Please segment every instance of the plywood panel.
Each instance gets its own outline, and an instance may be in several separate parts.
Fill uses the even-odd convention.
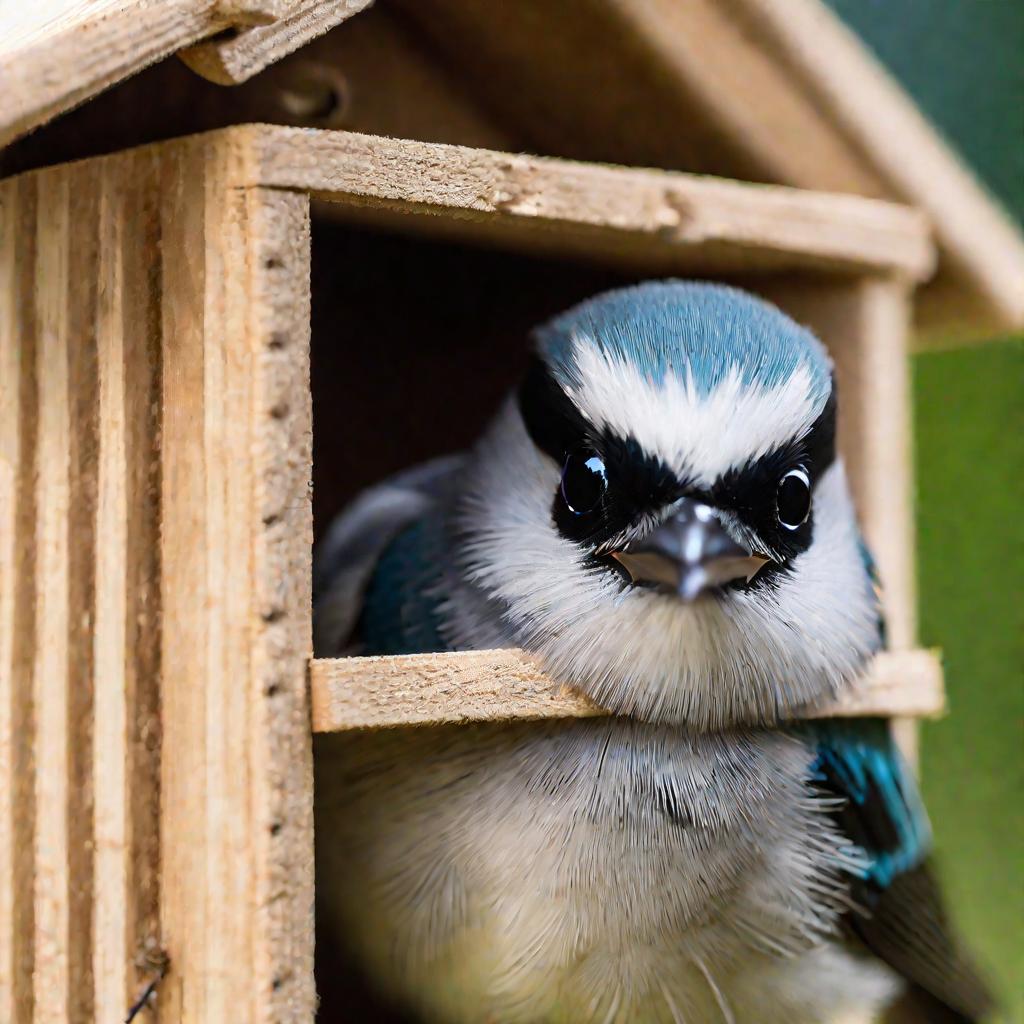
[[[231,186],[223,150],[200,143],[57,168],[0,184],[0,499],[0,909],[0,1017],[14,1021],[121,1020],[149,986],[156,984],[162,1021],[312,1020],[312,777],[306,673],[310,647],[309,203],[301,194]]]
[[[34,980],[36,1020],[57,1022],[69,1019],[70,974],[69,969],[71,862],[68,831],[70,734],[69,723],[69,520],[72,502],[70,490],[69,335],[67,322],[69,183],[66,175],[51,174],[45,184],[46,200],[38,206],[35,300],[39,337],[37,369],[39,421],[35,542],[37,553],[36,580],[37,634],[33,678],[36,735],[35,934]]]
[[[99,207],[95,228],[100,247],[96,323],[100,372],[98,393],[99,451],[96,535],[104,540],[96,546],[96,618],[93,636],[96,680],[93,756],[95,833],[93,951],[95,1020],[117,1019],[158,972],[159,926],[157,918],[159,719],[159,608],[158,407],[160,360],[157,278],[160,265],[155,193],[156,161],[139,159],[124,169],[113,163],[103,166],[97,189]]]
[[[3,289],[0,313],[0,481],[5,499],[0,507],[0,773],[0,807],[4,816],[0,826],[0,1007],[2,1018],[20,1024],[31,1022],[33,1010],[35,777],[34,762],[33,654],[36,640],[35,466],[38,439],[37,362],[38,334],[32,288],[36,258],[37,181],[0,182],[0,285]]]
[[[426,229],[490,242],[638,267],[653,273],[809,268],[852,272],[898,272],[914,280],[930,275],[935,263],[926,223],[915,211],[880,201],[776,187],[761,187],[676,173],[611,167],[349,133],[258,126],[224,130],[223,140],[251,157],[242,165],[254,183],[304,190],[347,208],[359,208],[366,220],[391,213],[390,226],[413,221],[409,214],[434,214]]]
[[[0,94],[5,98],[0,117],[0,146],[179,49],[227,31],[228,37],[194,53],[193,62],[221,82],[241,81],[369,4],[371,0],[98,0],[37,0],[31,4],[0,4]]]
[[[451,653],[313,660],[311,670],[313,731],[328,732],[353,729],[437,725],[476,721],[508,721],[592,717],[610,713],[545,673],[538,661],[519,649]],[[919,651],[879,654],[849,694],[831,706],[821,708],[808,717],[896,715],[940,715],[944,708],[941,665],[935,652]]]
[[[165,182],[162,241],[164,298],[162,534],[163,616],[162,928],[170,965],[160,1004],[171,1020],[303,1020],[312,1016],[312,876],[310,744],[304,662],[309,653],[310,563],[308,331],[309,205],[305,197],[258,190],[227,190],[222,167],[195,148],[171,163]]]

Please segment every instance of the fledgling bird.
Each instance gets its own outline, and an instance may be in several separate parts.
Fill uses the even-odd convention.
[[[669,281],[610,291],[571,309],[535,332],[535,358],[524,381],[471,452],[416,469],[364,494],[333,526],[316,559],[315,643],[318,655],[381,654],[519,646],[537,654],[550,673],[616,713],[614,718],[409,730],[322,739],[317,748],[317,832],[319,904],[375,983],[431,1022],[723,1022],[756,1024],[870,1021],[901,998],[915,1003],[927,1021],[978,1021],[989,1008],[989,996],[949,934],[927,863],[930,831],[918,793],[882,721],[800,723],[802,714],[843,693],[883,641],[875,584],[835,446],[836,396],[828,356],[816,338],[771,306],[732,287]]]

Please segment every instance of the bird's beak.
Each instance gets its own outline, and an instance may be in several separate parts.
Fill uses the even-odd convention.
[[[751,552],[735,542],[723,527],[714,508],[684,497],[678,502],[672,515],[648,536],[611,555],[628,571],[634,583],[644,583],[675,594],[689,603],[703,593],[737,579],[751,580],[770,559]]]

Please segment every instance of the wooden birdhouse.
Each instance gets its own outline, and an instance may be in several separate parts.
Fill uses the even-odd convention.
[[[0,21],[0,371],[0,1019],[14,1023],[123,1020],[135,1005],[160,1022],[310,1021],[315,1011],[311,736],[318,731],[602,713],[513,651],[337,661],[310,659],[312,537],[357,490],[399,468],[470,442],[525,363],[527,327],[609,284],[661,275],[726,279],[765,295],[817,332],[834,356],[841,398],[840,446],[883,581],[890,642],[852,699],[828,714],[937,715],[944,705],[937,654],[915,648],[912,504],[907,382],[907,346],[940,330],[975,331],[1024,322],[1024,244],[897,88],[816,0],[714,2],[406,0],[62,1],[9,6]]]

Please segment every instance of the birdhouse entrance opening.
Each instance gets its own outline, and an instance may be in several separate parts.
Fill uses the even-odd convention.
[[[551,315],[600,290],[638,279],[599,267],[416,236],[383,233],[315,217],[312,232],[312,379],[314,428],[313,493],[314,532],[318,540],[339,510],[362,490],[405,468],[470,447],[517,383],[527,363],[530,330]]]

